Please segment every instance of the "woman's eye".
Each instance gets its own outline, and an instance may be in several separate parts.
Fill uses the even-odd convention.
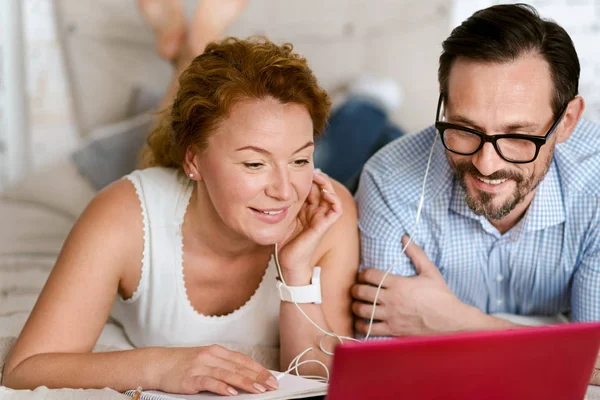
[[[244,163],[244,166],[250,169],[257,169],[264,165],[261,163]]]
[[[302,159],[294,161],[295,164],[299,166],[306,165],[310,163],[310,161],[306,159]]]

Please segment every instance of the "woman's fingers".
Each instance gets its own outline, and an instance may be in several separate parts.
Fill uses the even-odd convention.
[[[212,368],[219,368],[244,377],[247,378],[251,386],[253,382],[257,382],[259,377],[259,373],[245,367],[244,365],[227,360],[221,358],[215,357],[212,359],[207,361],[205,365]]]
[[[226,359],[216,358],[216,362],[210,366],[216,367],[228,372],[233,375],[238,376],[243,380],[241,381],[226,381],[236,387],[238,387],[247,390],[257,382],[261,387],[265,387],[268,389],[277,389],[278,385],[277,381],[268,370],[260,371],[255,371],[246,367],[244,364],[231,361]],[[238,386],[242,384],[245,386]]]
[[[237,352],[231,351],[221,346],[215,345],[204,348],[198,359],[199,364],[195,372],[192,372],[194,389],[199,392],[205,390],[224,395],[236,395],[238,389],[251,393],[263,393],[268,390],[274,390],[278,388],[278,383],[274,376],[265,368],[251,358],[241,353]]]
[[[196,378],[197,385],[206,385],[203,387],[198,387],[198,391],[205,390],[212,391],[217,390],[216,393],[223,394],[227,394],[232,393],[227,389],[230,387],[243,390],[249,393],[263,393],[267,391],[267,388],[263,385],[244,375],[240,372],[236,372],[220,367],[204,367],[201,375]]]
[[[318,171],[315,171],[313,181],[320,189],[320,201],[318,211],[321,214],[325,216],[325,218],[335,220],[342,214],[342,208],[341,201],[337,195],[330,179]]]
[[[238,394],[238,391],[226,383],[222,381],[212,377],[205,375],[197,376],[194,381],[194,390],[196,393],[204,391],[207,391],[226,396],[234,396]]]
[[[229,350],[221,346],[211,346],[212,354],[221,359],[225,363],[220,367],[226,367],[231,370],[237,372],[246,372],[246,376],[261,384],[265,384],[273,389],[278,387],[278,383],[271,373],[259,363],[254,360],[250,357],[242,353]]]
[[[317,207],[320,203],[321,194],[321,190],[317,184],[313,181],[309,193],[306,199],[306,202],[309,206],[313,207]]]
[[[322,189],[322,198],[327,201],[328,204],[322,206],[326,207],[326,215],[329,216],[333,210],[333,213],[340,214],[342,213],[342,208],[341,201],[335,192],[330,192]]]
[[[315,169],[314,172],[313,177],[313,181],[319,186],[321,190],[325,190],[329,192],[335,192],[332,184],[330,180],[331,179],[328,179],[326,175],[319,170]]]
[[[342,214],[342,208],[341,201],[337,195],[330,180],[323,174],[319,171],[315,170],[313,176],[313,182],[309,193],[297,217],[301,223],[302,231],[309,230],[319,236],[328,230]]]

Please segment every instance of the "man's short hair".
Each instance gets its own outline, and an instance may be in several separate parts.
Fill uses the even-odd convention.
[[[577,95],[580,72],[579,60],[571,38],[563,28],[553,21],[541,19],[534,7],[524,4],[507,4],[493,6],[476,12],[459,26],[455,28],[443,43],[443,51],[439,59],[438,79],[441,91],[448,94],[448,79],[453,62],[460,56],[477,61],[497,63],[511,62],[526,54],[538,54],[547,61],[553,82],[553,97],[551,105],[556,118],[565,105]]]

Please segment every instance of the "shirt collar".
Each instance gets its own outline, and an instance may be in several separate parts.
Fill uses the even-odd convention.
[[[555,162],[553,160],[545,177],[539,185],[531,205],[526,213],[525,218],[523,231],[533,231],[545,229],[545,228],[563,223],[566,219],[563,193],[562,193],[559,176]]]
[[[520,235],[521,232],[541,230],[551,226],[559,224],[565,221],[564,200],[560,184],[559,175],[554,161],[553,160],[546,175],[539,185],[531,204],[522,220],[514,227],[509,232],[517,230]],[[501,236],[497,230],[485,217],[475,214],[468,206],[466,202],[463,189],[455,175],[453,188],[450,203],[450,209],[456,213],[475,220],[479,221],[482,227],[485,231],[498,237]]]

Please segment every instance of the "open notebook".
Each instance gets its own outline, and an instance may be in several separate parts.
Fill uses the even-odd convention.
[[[279,380],[279,388],[274,391],[270,391],[260,394],[249,394],[242,392],[236,396],[223,396],[208,392],[204,392],[192,395],[171,394],[158,391],[144,391],[139,399],[143,400],[167,400],[180,399],[195,400],[223,398],[232,398],[241,400],[260,399],[276,400],[293,399],[315,396],[325,395],[327,391],[327,384],[312,380],[306,379],[294,375],[286,374]],[[133,389],[125,393],[131,396],[136,392]],[[275,375],[279,373],[274,372]]]

